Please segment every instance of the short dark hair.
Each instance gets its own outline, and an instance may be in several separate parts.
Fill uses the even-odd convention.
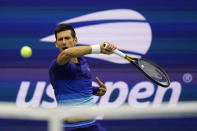
[[[60,24],[56,27],[55,32],[55,37],[57,41],[57,33],[67,30],[71,30],[71,34],[74,39],[76,36],[76,34],[74,28],[69,24]]]

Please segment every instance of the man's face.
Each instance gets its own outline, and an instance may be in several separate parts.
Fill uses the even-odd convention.
[[[68,48],[73,47],[75,46],[77,42],[77,38],[75,37],[74,39],[71,34],[71,30],[67,30],[65,31],[64,31],[57,33],[57,37],[56,44],[55,42],[57,49],[58,47],[60,51],[64,51],[63,50]]]

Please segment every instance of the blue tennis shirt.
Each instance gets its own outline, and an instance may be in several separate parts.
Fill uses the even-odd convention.
[[[57,102],[59,106],[63,106],[66,105],[71,106],[90,105],[95,105],[95,103],[93,99],[92,84],[92,80],[90,70],[87,61],[84,57],[79,57],[78,59],[80,63],[80,64],[75,63],[71,61],[64,65],[58,65],[57,63],[57,59],[54,59],[51,63],[50,68],[49,66],[50,81],[53,87]],[[82,122],[82,124],[83,125],[92,124],[96,120],[91,120],[93,121]],[[69,124],[66,126],[71,127],[78,126],[82,125],[78,122],[76,126],[76,124]]]

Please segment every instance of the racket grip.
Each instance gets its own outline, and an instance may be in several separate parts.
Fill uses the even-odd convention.
[[[127,55],[117,49],[113,51],[115,52],[114,53],[118,55],[123,58],[127,57],[125,56]]]
[[[123,58],[127,57],[125,56],[127,55],[117,49],[113,51],[115,52],[114,53],[118,55]],[[107,44],[104,44],[104,49],[108,50],[107,49],[107,46],[106,48]]]

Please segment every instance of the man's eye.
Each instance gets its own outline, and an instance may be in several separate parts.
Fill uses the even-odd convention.
[[[62,41],[63,39],[64,38],[60,38],[59,40],[58,38],[58,41]]]
[[[71,38],[69,37],[65,37],[66,40],[69,40]]]

